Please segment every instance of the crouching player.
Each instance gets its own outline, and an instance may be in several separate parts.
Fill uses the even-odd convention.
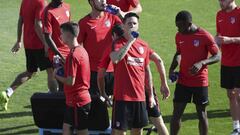
[[[85,49],[77,42],[77,38],[79,31],[78,24],[70,22],[68,22],[61,25],[61,37],[63,42],[70,48],[70,52],[66,59],[66,62],[64,66],[64,76],[58,75],[57,70],[58,69],[54,70],[54,74],[57,80],[58,80],[64,84],[64,91],[66,98],[66,108],[64,116],[63,129],[63,135],[72,135],[72,129],[77,129],[77,135],[88,135],[88,129],[87,131],[88,125],[88,114],[90,110],[90,104],[91,100],[90,95],[88,90],[90,81],[90,67],[88,55]]]

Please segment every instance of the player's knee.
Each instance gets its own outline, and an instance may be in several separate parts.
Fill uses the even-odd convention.
[[[234,101],[237,100],[237,99],[240,95],[240,93],[234,90],[228,90],[228,94],[227,94],[230,101]]]

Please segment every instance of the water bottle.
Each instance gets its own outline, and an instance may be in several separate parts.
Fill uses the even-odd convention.
[[[170,75],[169,79],[171,80],[168,80],[172,83],[173,83],[177,80],[179,76],[179,72],[174,72],[174,73]]]
[[[119,10],[115,8],[110,5],[107,5],[105,9],[105,11],[111,14],[116,15],[119,11]]]
[[[138,32],[134,31],[132,31],[131,34],[134,38],[138,38],[139,34]]]
[[[64,76],[64,69],[62,64],[61,59],[59,55],[54,55],[53,60],[53,65],[55,69],[58,69],[56,73],[56,74],[60,76]]]

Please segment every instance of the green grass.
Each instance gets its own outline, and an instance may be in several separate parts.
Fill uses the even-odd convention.
[[[175,51],[175,37],[176,29],[174,21],[177,12],[184,9],[189,10],[193,16],[193,22],[209,31],[214,35],[215,33],[215,16],[218,9],[219,8],[217,0],[170,0],[166,1],[154,0],[141,0],[143,8],[143,12],[140,19],[140,33],[142,38],[149,43],[152,48],[158,53],[160,54],[165,63],[167,71]],[[37,134],[38,130],[33,121],[30,105],[30,98],[33,93],[38,91],[45,92],[47,91],[46,80],[46,72],[42,72],[38,74],[28,82],[20,87],[19,88],[10,99],[9,108],[8,112],[0,112],[0,135],[31,134]],[[2,0],[0,6],[0,12],[2,13],[0,16],[1,23],[0,28],[1,33],[0,38],[1,47],[0,52],[0,90],[5,90],[10,84],[17,74],[25,70],[25,58],[23,48],[18,54],[14,55],[9,52],[16,40],[16,26],[18,17],[18,13],[20,4],[20,0]],[[209,86],[210,106],[208,107],[209,117],[209,135],[224,135],[229,134],[232,128],[231,120],[228,108],[228,102],[225,91],[219,87],[219,64],[216,64],[209,67],[210,88]],[[198,130],[197,126],[198,122],[195,112],[195,108],[193,104],[189,104],[186,109],[183,118],[182,129],[181,127],[180,135],[198,135]],[[72,14],[72,20],[77,21],[91,10],[86,0],[64,0],[71,4]],[[160,101],[160,106],[168,128],[169,128],[169,121],[171,117],[172,109],[172,101],[173,95],[168,101]],[[155,88],[159,89],[159,77],[153,64],[152,63]],[[172,94],[176,85],[169,84]],[[159,90],[158,91],[159,98],[160,97]]]

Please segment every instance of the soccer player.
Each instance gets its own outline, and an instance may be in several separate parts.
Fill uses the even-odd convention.
[[[120,9],[119,11],[119,15],[122,19],[127,13],[132,12],[138,14],[140,14],[142,11],[142,7],[139,0],[107,0],[107,4],[113,5],[118,7]]]
[[[91,96],[98,96],[99,92],[97,82],[97,76],[98,66],[100,62],[102,56],[106,48],[110,47],[112,44],[111,30],[115,24],[120,24],[121,20],[116,16],[109,13],[105,12],[104,11],[106,4],[106,0],[88,0],[89,3],[92,9],[90,13],[79,21],[80,33],[78,37],[78,41],[79,43],[83,43],[84,48],[87,50],[89,56],[90,62],[91,75],[90,88],[90,92]],[[109,64],[106,75],[108,79],[106,83],[107,84],[109,84],[109,89],[114,86],[111,86],[113,82],[113,66]]]
[[[156,103],[156,104],[154,107],[150,108],[149,105],[147,92],[145,92],[146,96],[146,102],[148,114],[150,120],[154,125],[157,129],[159,135],[167,135],[169,134],[167,129],[162,118],[158,103],[158,98],[156,94],[155,89],[153,89],[154,98]],[[111,103],[109,97],[109,91],[105,91],[105,86],[104,75],[107,68],[107,67],[111,61],[110,60],[109,54],[110,54],[112,47],[114,48],[114,45],[113,47],[112,45],[111,49],[106,50],[106,51],[103,56],[101,62],[99,66],[98,75],[98,83],[100,94],[100,95],[106,99],[106,102],[110,107]],[[168,87],[166,79],[165,68],[162,60],[159,55],[152,50],[150,50],[150,60],[154,61],[158,69],[159,75],[160,73],[161,85],[161,92],[163,96],[163,99],[165,99],[169,97],[170,96],[170,92]],[[113,39],[113,46],[118,39],[119,41],[121,37],[122,39],[124,33],[122,27],[119,25],[115,25],[112,30]]]
[[[114,99],[112,121],[113,135],[119,135],[126,134],[126,130],[131,129],[131,134],[138,135],[142,134],[142,128],[147,125],[148,120],[147,115],[145,97],[145,88],[144,90],[145,82],[145,72],[147,77],[149,86],[145,86],[150,89],[149,94],[150,107],[154,107],[154,101],[151,84],[152,84],[150,77],[149,56],[149,49],[148,45],[144,41],[139,38],[134,38],[130,33],[138,30],[138,15],[134,13],[129,13],[125,15],[123,21],[124,33],[124,37],[117,41],[115,45],[115,49],[111,52],[110,57],[114,65]]]
[[[208,97],[208,72],[207,65],[209,65],[218,62],[220,59],[219,50],[215,42],[213,37],[205,30],[199,27],[192,23],[192,16],[190,12],[186,11],[181,11],[176,15],[175,22],[179,32],[176,35],[176,47],[177,49],[172,61],[169,71],[169,76],[173,75],[175,70],[178,65],[177,58],[180,54],[181,58],[179,76],[174,94],[173,105],[174,106],[173,113],[170,124],[170,135],[177,135],[180,129],[181,123],[181,117],[185,109],[186,105],[192,101],[195,104],[198,118],[199,120],[199,135],[208,135],[208,124],[207,113],[206,108],[209,102]],[[208,57],[209,52],[211,56]]]
[[[42,14],[43,26],[43,31],[46,42],[48,46],[49,47],[48,52],[49,59],[53,62],[53,56],[55,55],[59,55],[64,63],[65,59],[69,52],[69,49],[66,44],[63,43],[60,38],[60,25],[66,22],[69,22],[70,20],[70,5],[63,2],[63,0],[52,0],[45,9],[43,15]],[[59,81],[58,83],[59,91],[62,91],[63,87],[63,83],[62,85]]]
[[[65,65],[64,67],[65,73],[64,77],[57,75],[57,69],[54,70],[54,74],[57,80],[58,80],[64,84],[64,91],[66,98],[66,108],[64,117],[63,130],[63,135],[72,135],[73,133],[71,129],[77,129],[77,135],[88,135],[88,122],[88,116],[90,109],[90,104],[91,100],[90,95],[88,90],[90,82],[90,67],[88,55],[84,47],[77,42],[77,37],[79,33],[79,29],[77,23],[68,22],[61,25],[61,38],[64,43],[67,44],[70,49],[70,52],[66,59]]]
[[[17,41],[13,47],[11,51],[14,53],[17,53],[21,47],[22,41],[22,30],[23,32],[23,38],[26,60],[26,71],[23,72],[18,75],[7,90],[5,91],[1,91],[0,96],[0,103],[3,110],[7,110],[7,107],[9,99],[17,88],[31,78],[37,72],[38,68],[42,71],[42,70],[46,70],[48,75],[48,86],[49,90],[53,92],[56,91],[56,81],[53,76],[53,69],[51,68],[51,64],[48,58],[46,56],[45,58],[44,43],[45,43],[41,29],[42,29],[41,15],[44,9],[45,5],[45,0],[22,0],[19,17],[18,22],[17,37]]]
[[[231,135],[239,135],[240,133],[240,78],[240,15],[239,17],[240,12],[240,8],[236,6],[235,0],[219,0],[220,5],[221,9],[217,14],[216,19],[216,25],[217,35],[215,38],[218,44],[221,48],[222,53],[221,68],[221,87],[226,89],[227,91],[227,95],[229,99],[229,102],[230,110],[233,122],[233,130]]]

